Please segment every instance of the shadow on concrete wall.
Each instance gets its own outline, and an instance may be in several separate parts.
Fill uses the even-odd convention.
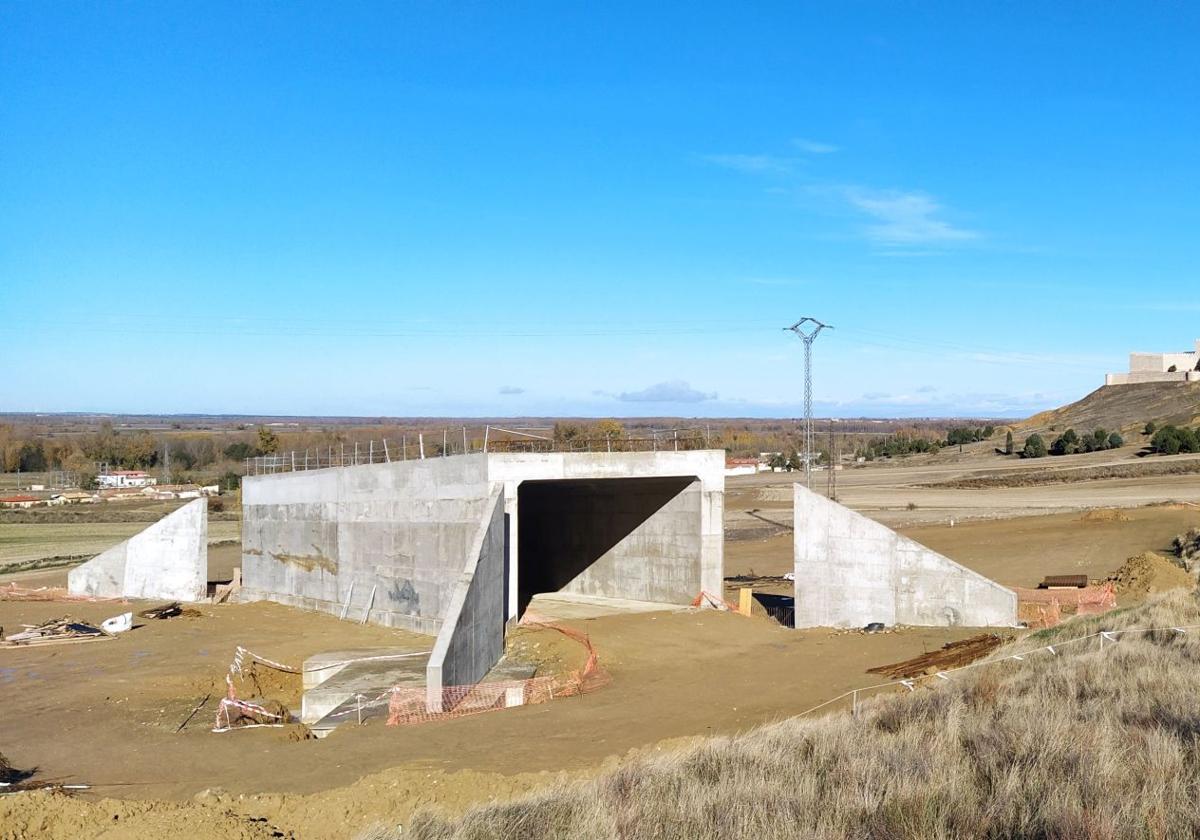
[[[518,614],[522,613],[535,594],[561,590],[657,513],[697,479],[693,477],[664,477],[584,480],[524,481],[518,487]]]

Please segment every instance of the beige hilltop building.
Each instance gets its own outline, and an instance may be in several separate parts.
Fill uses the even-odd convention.
[[[1148,382],[1200,381],[1200,338],[1195,343],[1195,349],[1191,351],[1170,353],[1150,353],[1138,352],[1130,353],[1129,373],[1110,373],[1106,375],[1105,385],[1118,385]]]

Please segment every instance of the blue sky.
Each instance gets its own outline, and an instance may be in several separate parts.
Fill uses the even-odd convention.
[[[802,398],[801,344],[780,328],[807,314],[835,325],[816,342],[815,396],[822,415],[1021,415],[1085,395],[1132,350],[1190,349],[1196,326],[1200,161],[1200,18],[1194,5],[1121,3],[507,4],[462,3],[236,4],[10,2],[0,8],[0,410],[408,415],[796,415]]]

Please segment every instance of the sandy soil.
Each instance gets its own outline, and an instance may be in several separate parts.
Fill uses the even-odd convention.
[[[564,777],[593,773],[635,750],[667,749],[681,740],[739,730],[799,712],[845,690],[877,681],[865,669],[910,658],[976,632],[968,628],[907,630],[876,635],[787,630],[767,620],[704,610],[596,616],[578,610],[566,621],[589,634],[613,680],[610,686],[583,697],[415,727],[345,727],[323,741],[295,740],[282,730],[265,729],[219,734],[209,732],[214,698],[181,734],[173,731],[205,694],[219,696],[228,664],[237,643],[287,663],[338,648],[426,649],[427,638],[261,603],[202,608],[202,617],[149,623],[115,642],[0,652],[0,748],[18,767],[37,767],[41,776],[97,783],[96,792],[67,802],[42,796],[0,797],[0,840],[8,836],[160,838],[171,832],[213,837],[346,837],[375,822],[402,823],[419,804],[459,810],[475,802],[502,799]],[[1130,507],[1170,499],[1200,503],[1200,476],[1173,476],[983,490],[951,490],[919,486],[998,466],[970,451],[961,458],[845,471],[838,483],[844,501],[1003,583],[1032,586],[1048,573],[1080,572],[1104,578],[1142,550],[1165,551],[1173,535],[1200,521],[1200,510],[1190,505]],[[779,575],[791,570],[790,475],[729,480],[725,572]],[[65,614],[96,621],[124,609],[111,604],[0,603],[0,625],[11,627]],[[241,559],[236,545],[210,552],[211,578],[227,577]],[[64,569],[21,576],[31,585],[62,585]],[[1081,517],[1086,508],[1125,507],[1120,516]],[[1000,461],[1002,469],[1029,469],[1018,462]],[[1099,453],[1086,463],[1100,463],[1114,453]],[[523,649],[538,643],[518,633]],[[286,680],[271,689],[287,696]]]
[[[415,727],[350,726],[321,741],[293,741],[281,730],[266,729],[217,734],[209,732],[215,698],[180,735],[173,731],[207,693],[218,695],[233,648],[237,643],[288,663],[320,650],[380,646],[421,649],[429,639],[267,604],[202,607],[203,618],[150,622],[116,641],[30,650],[0,650],[0,685],[6,712],[0,719],[0,746],[17,767],[37,767],[41,776],[86,781],[108,796],[182,801],[216,786],[232,794],[292,794],[236,801],[239,814],[267,818],[273,826],[302,829],[303,837],[345,836],[347,811],[364,821],[408,812],[418,800],[451,806],[544,783],[559,771],[588,772],[634,749],[650,748],[662,741],[738,730],[798,712],[844,690],[873,682],[865,668],[909,657],[970,634],[971,630],[915,630],[869,636],[825,631],[793,632],[765,620],[705,611],[619,615],[571,622],[589,633],[613,679],[611,686],[581,698]],[[116,604],[0,603],[0,623],[10,627],[68,613],[89,621],[116,613]],[[331,808],[294,796],[332,790],[383,772],[373,783],[390,797],[373,802],[370,786],[345,793],[345,807]],[[461,791],[444,799],[425,775],[430,773]],[[471,784],[460,784],[459,771],[474,773]]]

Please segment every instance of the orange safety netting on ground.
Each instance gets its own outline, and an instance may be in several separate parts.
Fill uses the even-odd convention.
[[[1117,604],[1113,583],[1106,583],[1100,586],[1090,586],[1082,588],[1030,589],[1013,587],[1018,597],[1018,618],[1032,627],[1042,628],[1055,626],[1061,622],[1063,615],[1092,615],[1101,614],[1115,608]]]
[[[442,712],[428,712],[426,689],[394,687],[390,692],[388,726],[405,725],[447,719],[497,710],[513,706],[543,703],[553,699],[584,694],[608,684],[612,677],[600,666],[598,656],[587,635],[575,629],[558,624],[521,621],[523,627],[554,630],[580,643],[588,651],[584,666],[565,674],[537,677],[521,680],[486,682],[465,686],[450,686],[442,688]]]
[[[63,601],[86,602],[101,602],[123,600],[84,595],[72,595],[65,587],[46,587],[30,588],[20,587],[15,582],[5,586],[0,586],[0,601],[38,601],[42,602]]]

